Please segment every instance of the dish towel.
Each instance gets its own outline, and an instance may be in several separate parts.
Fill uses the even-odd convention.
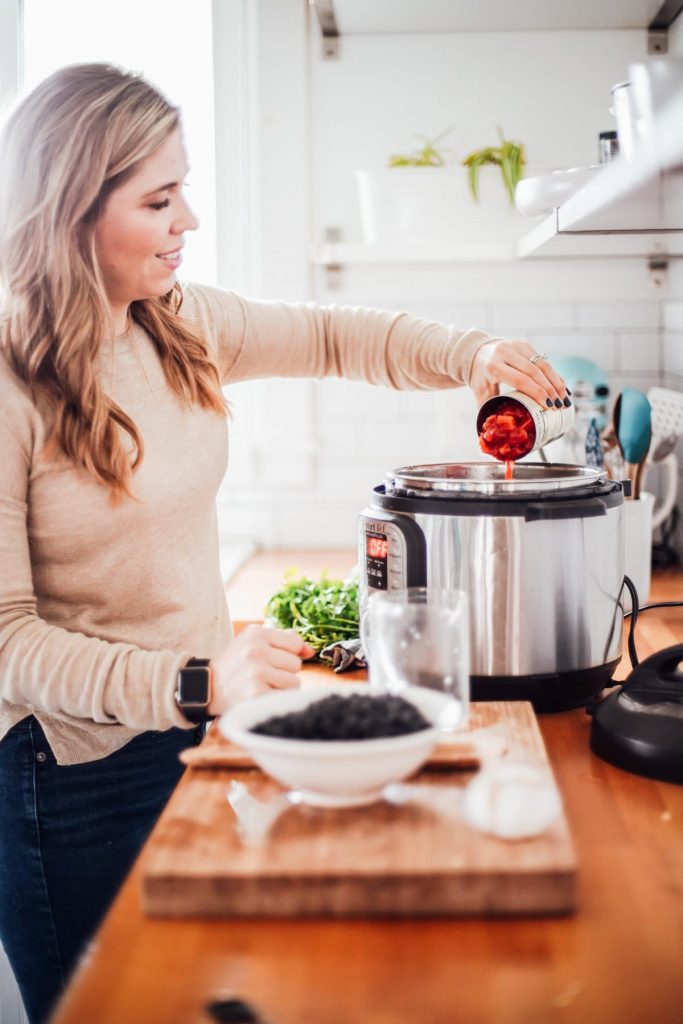
[[[324,648],[319,653],[320,660],[331,665],[335,673],[340,673],[348,670],[366,668],[367,664],[360,637],[331,643]]]

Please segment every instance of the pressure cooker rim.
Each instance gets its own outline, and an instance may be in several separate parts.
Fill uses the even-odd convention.
[[[549,491],[567,491],[603,483],[608,479],[605,471],[583,466],[562,463],[522,462],[515,464],[513,479],[505,480],[505,464],[488,461],[467,461],[455,463],[418,464],[395,469],[385,474],[384,481],[388,493],[416,496],[434,497],[461,494],[484,494],[502,497]]]

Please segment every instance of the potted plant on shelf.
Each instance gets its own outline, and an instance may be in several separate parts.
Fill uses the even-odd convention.
[[[468,168],[468,181],[471,194],[475,201],[479,202],[479,173],[481,168],[487,165],[500,166],[503,183],[511,204],[514,203],[516,186],[523,176],[526,160],[524,146],[519,142],[506,139],[501,129],[498,129],[501,144],[497,147],[488,147],[474,151],[462,160],[462,164]]]
[[[510,200],[525,164],[523,145],[501,136],[500,147],[490,147],[470,153],[461,164],[448,163],[442,141],[454,130],[450,128],[433,137],[419,136],[421,144],[416,150],[392,154],[384,168],[358,170],[356,175],[364,242],[372,246],[405,247],[417,252],[421,247],[427,255],[445,250],[478,256],[512,256],[515,239],[529,226],[517,213]],[[496,165],[500,170],[491,181],[491,175],[480,173],[487,165]]]
[[[437,148],[437,144],[453,130],[449,128],[432,139],[417,136],[423,139],[423,146],[411,154],[395,154],[389,157],[388,166],[392,168],[401,167],[433,167],[444,166],[446,162],[443,151]]]

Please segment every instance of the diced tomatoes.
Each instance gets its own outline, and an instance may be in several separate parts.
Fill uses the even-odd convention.
[[[497,411],[485,419],[480,435],[479,440],[482,451],[506,463],[506,478],[511,472],[511,463],[527,455],[533,448],[535,437],[535,427],[530,413],[524,406],[513,400],[500,403]]]

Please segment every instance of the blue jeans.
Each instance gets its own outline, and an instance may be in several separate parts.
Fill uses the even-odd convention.
[[[0,940],[12,965],[31,1024],[43,1024],[64,987],[85,945],[96,930],[184,769],[177,753],[201,741],[203,728],[142,733],[121,749],[101,760],[75,765],[57,765],[40,725],[32,715],[15,726],[0,743]]]

